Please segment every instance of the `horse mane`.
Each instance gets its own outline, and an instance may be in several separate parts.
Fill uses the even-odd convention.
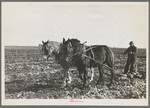
[[[75,46],[79,45],[80,43],[81,42],[77,39],[70,39],[70,40],[68,38],[68,42],[69,40],[74,47]]]
[[[78,39],[69,39],[66,41],[68,45],[69,42],[72,44],[75,55],[79,55],[77,57],[81,58],[79,57],[81,57],[83,52],[84,52],[85,48],[85,45],[81,43],[80,42]]]

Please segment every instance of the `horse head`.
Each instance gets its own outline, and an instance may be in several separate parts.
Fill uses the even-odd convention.
[[[65,39],[63,39],[63,46],[62,44],[63,48],[62,47],[63,51],[64,56],[65,54],[66,60],[67,61],[71,60],[76,56],[77,57],[81,56],[81,53],[82,55],[84,45],[80,43],[80,41],[76,39],[68,39],[66,42]]]
[[[44,56],[47,56],[51,55],[53,51],[53,49],[52,48],[49,40],[45,41],[47,42],[42,41],[43,45],[42,44],[42,49]],[[44,58],[45,58],[46,57],[44,57]],[[47,57],[46,58],[47,60]]]

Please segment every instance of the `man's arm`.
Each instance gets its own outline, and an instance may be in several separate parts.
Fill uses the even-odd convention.
[[[135,46],[135,51],[133,52],[132,50],[131,54],[135,54],[133,55],[137,54],[137,48]]]
[[[130,46],[127,50],[123,51],[123,54],[125,54],[129,53],[129,50]]]

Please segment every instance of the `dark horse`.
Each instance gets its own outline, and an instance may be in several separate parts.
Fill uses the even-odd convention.
[[[104,45],[98,45],[90,46],[86,47],[84,44],[80,43],[80,41],[76,39],[68,39],[66,42],[64,38],[63,40],[63,44],[61,48],[62,53],[65,61],[69,63],[71,63],[71,61],[73,61],[75,66],[76,66],[78,70],[80,75],[83,74],[84,76],[83,85],[86,86],[87,86],[87,78],[88,68],[94,67],[98,67],[99,71],[99,78],[97,82],[97,84],[102,83],[103,79],[103,73],[104,69],[103,66],[108,66],[111,71],[112,75],[111,82],[112,85],[114,82],[114,55],[110,48]],[[80,78],[82,79],[81,75]],[[105,65],[106,64],[108,65]]]
[[[42,41],[43,44],[42,49],[44,56],[44,57],[47,61],[49,57],[54,55],[55,57],[56,62],[62,66],[64,70],[64,84],[63,82],[64,85],[63,86],[67,85],[66,84],[66,77],[69,79],[67,79],[69,84],[70,82],[71,84],[71,78],[69,74],[69,72],[70,62],[65,61],[63,55],[60,51],[62,44],[62,43],[51,41],[47,40],[49,41],[45,42]]]

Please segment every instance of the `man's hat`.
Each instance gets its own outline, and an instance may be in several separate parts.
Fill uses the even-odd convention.
[[[129,45],[130,44],[134,44],[133,41],[130,41]]]

